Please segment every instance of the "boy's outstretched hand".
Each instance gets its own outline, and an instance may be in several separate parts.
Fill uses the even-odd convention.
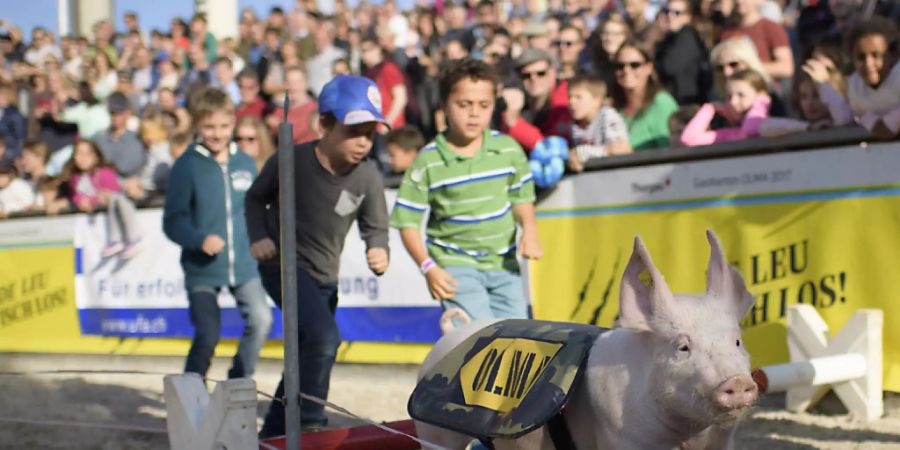
[[[523,257],[530,260],[537,260],[543,258],[543,251],[537,235],[536,233],[531,233],[523,232],[519,246],[519,251],[522,256]]]
[[[374,247],[367,250],[367,260],[370,270],[377,275],[382,275],[387,270],[389,262],[387,252],[384,248]]]
[[[213,256],[221,252],[224,248],[225,243],[222,238],[213,234],[211,234],[206,236],[203,243],[201,248],[203,252],[210,256]]]
[[[444,300],[451,299],[455,296],[458,283],[456,279],[440,266],[435,266],[427,271],[425,275],[430,292],[434,300]]]
[[[263,238],[251,244],[250,250],[253,257],[259,261],[265,261],[271,259],[276,256],[277,252],[274,242],[271,238]]]

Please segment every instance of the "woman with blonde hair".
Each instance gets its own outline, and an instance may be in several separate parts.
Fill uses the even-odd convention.
[[[725,87],[727,78],[738,71],[747,70],[752,70],[762,75],[767,87],[768,94],[771,99],[768,114],[772,117],[787,117],[787,108],[772,79],[765,70],[763,64],[758,55],[756,48],[750,39],[746,37],[738,37],[723,41],[714,47],[710,53],[710,57],[713,73],[714,96],[723,100],[726,96]]]
[[[275,153],[275,149],[272,140],[264,123],[258,118],[254,116],[243,116],[237,123],[235,127],[234,140],[242,151],[256,160],[257,169],[261,170],[266,161]]]
[[[710,58],[714,71],[714,85],[717,95],[721,97],[725,92],[725,82],[727,77],[741,70],[753,70],[762,75],[767,85],[771,89],[772,80],[765,70],[754,45],[748,37],[737,37],[722,41],[711,50]]]

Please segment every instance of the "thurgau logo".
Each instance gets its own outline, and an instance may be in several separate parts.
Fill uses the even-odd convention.
[[[463,365],[460,371],[460,381],[465,401],[468,405],[478,405],[496,411],[505,413],[518,406],[543,373],[563,344],[520,338],[498,338],[493,341]]]

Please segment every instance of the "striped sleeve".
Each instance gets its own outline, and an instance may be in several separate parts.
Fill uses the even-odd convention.
[[[400,229],[407,228],[420,228],[422,224],[424,215],[429,207],[429,196],[427,166],[425,159],[420,156],[416,158],[415,162],[406,172],[399,188],[397,198],[391,214],[390,223],[391,227]]]
[[[524,151],[509,152],[511,165],[515,170],[514,174],[510,177],[509,194],[509,199],[512,204],[529,203],[535,201],[535,196],[534,185],[531,172]]]

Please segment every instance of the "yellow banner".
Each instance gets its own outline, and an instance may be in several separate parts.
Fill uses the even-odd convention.
[[[81,334],[74,294],[75,257],[73,248],[66,243],[60,246],[12,248],[0,249],[0,352],[71,353],[133,355],[186,355],[190,345],[189,339],[152,339],[91,336]],[[396,344],[357,342],[342,344],[338,354],[338,361],[374,363],[392,362],[397,363],[420,363],[431,347],[424,344]],[[284,355],[282,341],[269,341],[261,352],[261,357],[280,358]],[[223,340],[215,351],[218,356],[232,356],[236,350],[236,340]]]
[[[537,319],[584,322],[610,327],[618,311],[619,283],[632,248],[634,234],[640,234],[674,293],[705,293],[705,271],[710,253],[704,230],[711,227],[722,241],[728,259],[740,269],[757,303],[744,320],[745,337],[754,367],[788,361],[785,318],[787,306],[799,303],[815,305],[835,335],[859,308],[884,309],[884,390],[900,391],[900,291],[895,284],[900,266],[899,197],[849,194],[826,200],[792,202],[781,200],[762,202],[748,201],[696,207],[677,202],[661,203],[625,212],[604,209],[557,211],[537,221],[545,255],[544,259],[529,266],[534,313]]]

